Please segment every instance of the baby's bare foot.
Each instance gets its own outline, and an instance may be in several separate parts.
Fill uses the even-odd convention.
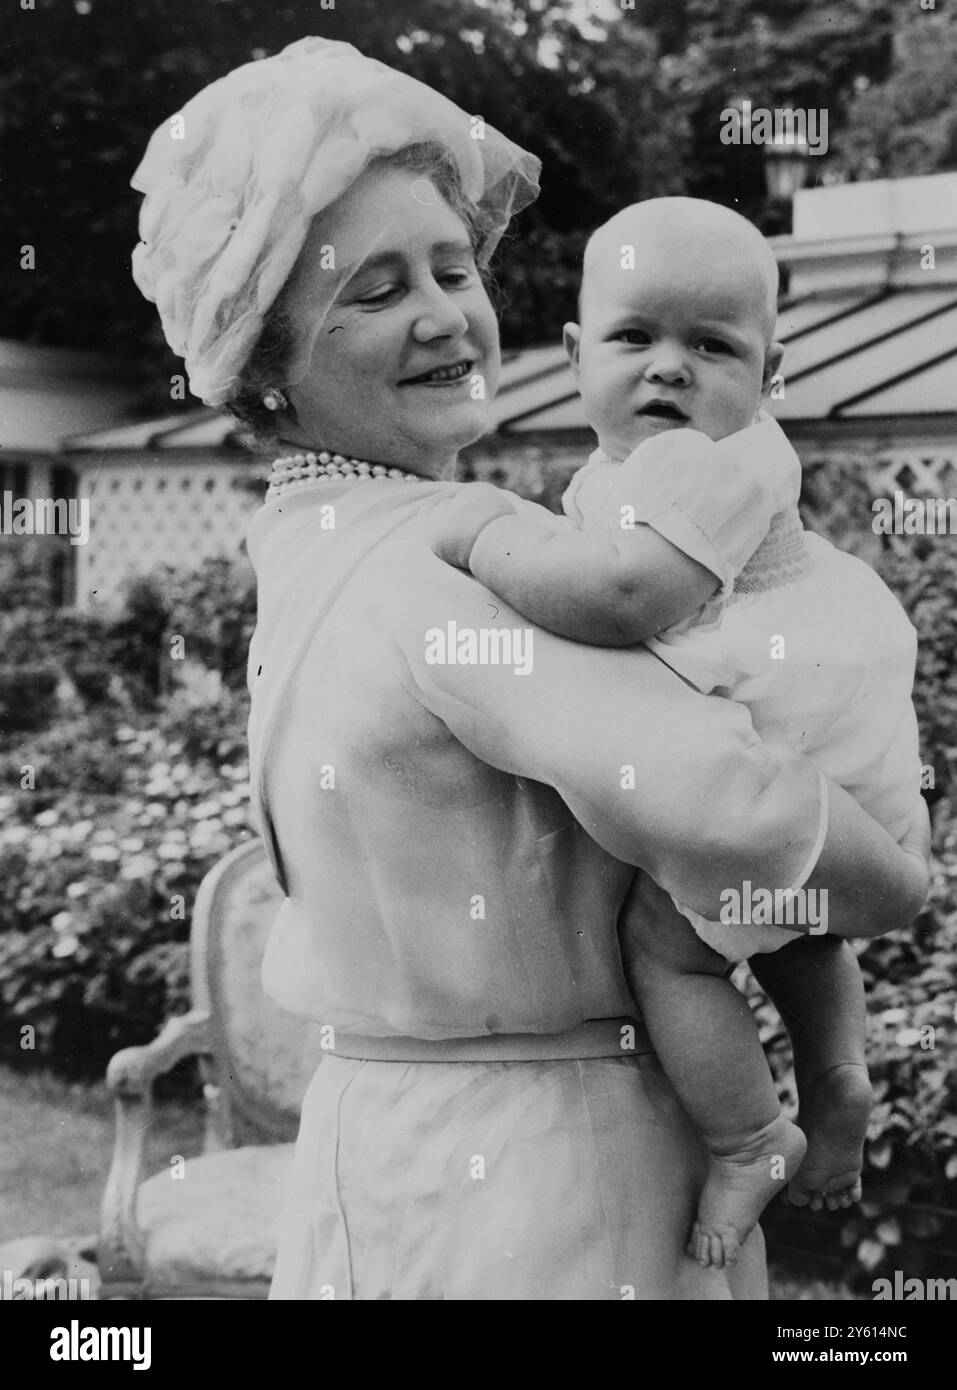
[[[861,1197],[861,1171],[864,1142],[873,1099],[866,1067],[862,1064],[848,1063],[836,1066],[807,1086],[801,1086],[799,1121],[808,1138],[807,1154],[796,1176],[789,1186],[789,1198],[792,1203],[819,1211],[825,1203],[830,1211],[849,1206]]]
[[[720,1268],[736,1262],[740,1246],[753,1228],[767,1204],[797,1172],[807,1146],[803,1132],[783,1116],[779,1116],[755,1136],[746,1148],[729,1154],[710,1156],[708,1172],[697,1215],[686,1251],[700,1265]]]

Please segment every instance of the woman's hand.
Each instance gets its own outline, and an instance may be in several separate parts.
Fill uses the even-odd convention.
[[[514,514],[515,510],[508,494],[490,484],[482,483],[471,483],[464,486],[436,510],[431,529],[432,549],[442,561],[468,572],[471,552],[480,533],[489,522],[501,516]]]

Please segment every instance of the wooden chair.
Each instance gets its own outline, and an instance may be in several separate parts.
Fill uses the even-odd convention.
[[[283,1194],[303,1095],[322,1055],[319,1028],[281,1010],[262,993],[259,976],[265,942],[281,898],[259,840],[250,840],[224,857],[203,879],[194,910],[191,938],[192,1011],[171,1019],[153,1042],[116,1053],[108,1067],[107,1084],[115,1099],[117,1129],[113,1161],[102,1205],[98,1258],[101,1298],[266,1298],[271,1277]],[[143,1181],[142,1167],[154,1080],[191,1054],[199,1057],[207,1109],[204,1153]]]

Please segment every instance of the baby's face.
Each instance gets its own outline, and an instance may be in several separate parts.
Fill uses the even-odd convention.
[[[673,237],[648,237],[635,247],[635,268],[622,268],[620,236],[598,245],[587,266],[583,289],[582,320],[576,340],[573,324],[566,329],[566,343],[575,366],[587,418],[597,433],[602,448],[613,458],[624,459],[643,439],[666,430],[689,427],[717,440],[752,423],[766,385],[780,360],[780,348],[772,343],[767,284],[746,257],[704,239]]]

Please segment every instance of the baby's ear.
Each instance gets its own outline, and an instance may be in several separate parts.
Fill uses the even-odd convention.
[[[563,328],[563,342],[577,385],[579,381],[579,358],[581,339],[581,330],[580,325],[574,322],[567,322]]]
[[[773,378],[779,371],[783,358],[785,349],[781,343],[773,342],[768,347],[765,354],[762,384],[762,396],[766,396],[771,388]]]

